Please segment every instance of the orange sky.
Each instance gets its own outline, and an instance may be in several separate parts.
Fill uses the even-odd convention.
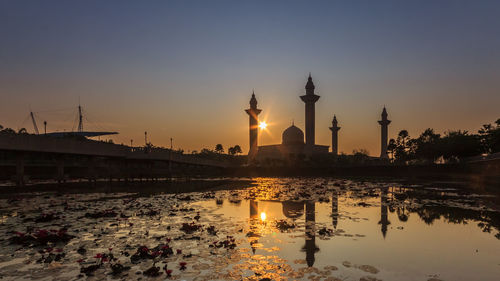
[[[0,124],[7,127],[32,129],[28,114],[31,107],[38,118],[39,128],[47,119],[49,131],[72,130],[79,98],[86,113],[85,129],[120,131],[112,140],[119,143],[143,144],[145,130],[155,145],[168,146],[170,137],[174,138],[174,146],[188,151],[214,147],[218,142],[226,147],[238,144],[248,152],[248,117],[245,111],[254,88],[264,118],[270,123],[267,134],[261,135],[260,144],[281,143],[281,133],[294,119],[296,125],[304,130],[304,105],[299,98],[304,92],[307,75],[311,72],[320,99],[316,106],[316,140],[318,144],[330,145],[330,125],[334,113],[339,121],[339,152],[351,153],[354,149],[367,149],[372,156],[380,153],[379,117],[385,103],[391,122],[388,137],[394,137],[401,128],[416,136],[429,126],[441,133],[449,129],[462,129],[475,132],[484,124],[500,119],[500,62],[499,5],[494,2],[423,1],[418,4],[389,1],[363,3],[316,1],[312,4],[301,1],[266,3],[238,3],[234,1],[188,5],[181,1],[168,1],[146,5],[136,3],[89,1],[76,4],[63,1],[53,7],[36,2],[27,6],[15,0],[0,3],[0,98]],[[57,112],[48,110],[65,109]]]

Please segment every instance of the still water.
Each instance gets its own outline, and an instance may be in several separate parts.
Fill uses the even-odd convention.
[[[134,193],[106,194],[70,194],[60,195],[38,194],[11,199],[0,200],[1,224],[0,276],[8,280],[20,279],[73,280],[83,278],[96,279],[207,280],[476,280],[500,280],[500,213],[491,196],[468,193],[431,184],[423,186],[408,186],[389,182],[378,183],[331,179],[299,179],[255,178],[255,184],[240,190],[138,196]],[[52,231],[57,238],[47,242],[40,238],[40,230]],[[63,240],[61,229],[71,237]]]

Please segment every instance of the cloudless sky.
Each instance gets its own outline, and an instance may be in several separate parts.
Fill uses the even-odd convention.
[[[316,105],[316,140],[318,144],[331,145],[331,120],[335,113],[339,122],[339,150],[348,153],[364,147],[373,155],[380,154],[380,129],[377,121],[385,104],[392,122],[388,129],[391,138],[404,128],[414,137],[430,126],[440,133],[450,129],[464,129],[474,133],[484,124],[500,119],[500,1],[158,1],[34,1],[0,0],[0,123],[5,127],[34,129],[27,118],[30,108],[36,113],[39,129],[48,121],[48,131],[72,130],[79,99],[85,111],[85,129],[120,131],[114,142],[144,144],[144,130],[155,145],[169,146],[171,136],[177,149],[195,150],[221,143],[226,147],[239,144],[246,153],[248,146],[248,117],[245,112],[253,89],[263,112],[261,116],[272,125],[261,135],[260,144],[281,143],[281,133],[293,121],[304,130],[304,106],[299,97],[303,92],[310,71],[321,99]]]

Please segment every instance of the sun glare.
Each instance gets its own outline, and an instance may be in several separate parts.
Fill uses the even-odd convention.
[[[267,127],[267,123],[265,122],[260,122],[259,127],[261,129],[266,129]]]
[[[260,217],[262,221],[265,221],[267,217],[265,212],[261,212]]]

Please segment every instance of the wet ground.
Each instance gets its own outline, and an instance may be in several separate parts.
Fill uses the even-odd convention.
[[[412,186],[393,183],[377,183],[321,178],[315,179],[255,178],[256,184],[241,189],[177,194],[150,194],[143,196],[133,193],[100,193],[68,194],[40,193],[18,194],[7,199],[0,199],[0,277],[4,280],[34,279],[49,280],[107,279],[156,280],[391,280],[500,280],[500,213],[492,196],[476,194],[436,185]]]

